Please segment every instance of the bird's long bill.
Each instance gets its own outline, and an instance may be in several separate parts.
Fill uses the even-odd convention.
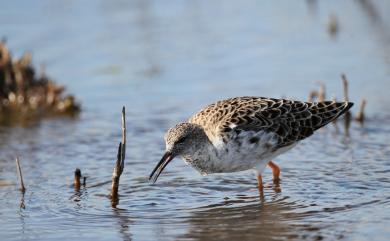
[[[160,175],[164,169],[173,158],[174,157],[171,152],[166,152],[163,156],[162,158],[156,166],[152,172],[149,177],[149,181],[152,181],[152,183],[155,183]]]

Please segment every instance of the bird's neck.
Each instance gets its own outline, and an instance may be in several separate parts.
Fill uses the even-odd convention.
[[[215,147],[214,146],[207,135],[206,134],[202,128],[202,131],[199,131],[197,139],[194,142],[193,147],[189,153],[187,153],[191,156],[195,156],[204,155],[211,152],[215,151]]]
[[[217,150],[207,136],[205,135],[203,140],[196,143],[191,150],[191,151],[186,154],[182,156],[186,163],[191,165],[193,167],[203,175],[205,175],[211,172],[211,168],[213,163],[217,158]]]

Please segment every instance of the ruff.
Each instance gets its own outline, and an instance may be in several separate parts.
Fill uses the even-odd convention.
[[[352,107],[353,103],[329,101],[312,103],[283,99],[278,99],[259,97],[237,97],[219,101],[209,105],[191,117],[187,122],[179,124],[168,130],[165,138],[167,149],[165,155],[150,176],[155,181],[168,163],[176,156],[181,156],[187,164],[191,165],[202,174],[232,172],[255,169],[260,176],[267,164],[274,170],[274,176],[278,178],[280,170],[271,160],[295,146],[298,142],[310,136],[318,129],[333,121]]]

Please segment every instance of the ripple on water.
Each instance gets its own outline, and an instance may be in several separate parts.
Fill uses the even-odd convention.
[[[76,120],[53,119],[29,126],[0,127],[0,236],[2,240],[215,240],[349,240],[385,240],[389,238],[390,206],[390,122],[388,96],[388,66],[383,36],[389,36],[383,21],[372,21],[374,11],[369,11],[368,24],[364,24],[365,8],[350,7],[367,1],[345,1],[334,8],[331,1],[315,5],[322,11],[312,11],[298,3],[288,5],[249,3],[231,1],[227,4],[211,3],[203,4],[199,1],[179,1],[178,5],[152,1],[120,1],[120,4],[106,1],[76,1],[65,4],[49,4],[45,1],[24,2],[23,8],[13,0],[1,7],[7,19],[2,27],[17,51],[31,49],[41,56],[38,61],[49,62],[51,71],[83,101],[83,112]],[[148,175],[162,155],[164,131],[176,122],[184,120],[203,105],[220,98],[244,94],[278,96],[285,94],[306,98],[309,81],[317,78],[332,79],[339,69],[351,71],[351,100],[362,93],[369,98],[368,119],[364,126],[352,124],[349,136],[345,135],[341,122],[328,126],[274,161],[282,167],[282,179],[279,185],[273,184],[269,168],[264,174],[265,188],[263,196],[259,196],[254,175],[251,171],[231,174],[202,176],[178,160],[172,161],[155,186],[147,182]],[[113,209],[109,196],[111,175],[116,156],[117,144],[120,140],[120,107],[127,106],[128,128],[127,159],[121,180],[119,205]],[[323,7],[350,13],[339,19],[343,27],[337,41],[324,39],[323,20],[329,16]],[[24,196],[18,191],[14,157],[20,155],[27,191]],[[87,178],[87,185],[79,190],[73,190],[72,182],[74,169],[78,167]],[[121,71],[107,74],[107,66],[117,66]],[[340,86],[327,81],[329,91],[336,91]],[[57,27],[57,23],[66,23],[69,32]],[[337,69],[322,66],[334,66],[334,55],[337,51]],[[46,21],[49,11],[57,21]],[[303,34],[291,35],[292,31],[301,30]],[[21,15],[32,21],[19,21]],[[372,7],[381,1],[370,1]],[[367,84],[366,79],[372,79],[374,84]],[[363,44],[368,51],[360,51]]]
[[[95,237],[100,232],[104,235],[119,235],[115,231],[119,222],[119,233],[124,236],[158,227],[163,229],[174,237],[190,239],[203,239],[211,236],[218,240],[228,238],[249,237],[281,239],[287,237],[293,239],[303,239],[345,237],[345,230],[352,225],[360,225],[362,216],[375,215],[369,221],[373,221],[387,216],[379,210],[390,206],[388,161],[383,154],[389,152],[390,147],[382,144],[375,145],[375,139],[370,132],[364,134],[365,138],[360,141],[361,132],[352,132],[349,144],[342,143],[334,144],[334,140],[342,137],[327,134],[333,130],[329,129],[302,143],[299,147],[277,159],[282,168],[282,179],[279,185],[272,183],[270,169],[264,174],[265,188],[264,196],[260,197],[257,190],[254,172],[245,172],[226,175],[211,175],[203,177],[179,161],[173,162],[155,185],[150,185],[146,179],[154,163],[152,159],[146,163],[143,155],[129,152],[124,175],[121,180],[119,205],[113,209],[108,195],[110,188],[110,174],[105,171],[112,168],[113,163],[100,157],[95,158],[102,166],[85,167],[81,170],[88,175],[86,186],[77,191],[72,188],[71,181],[72,169],[53,167],[56,163],[47,163],[33,154],[29,157],[36,163],[21,162],[25,168],[28,190],[24,197],[25,209],[19,209],[21,194],[16,191],[15,181],[0,187],[4,198],[1,202],[11,210],[1,210],[2,216],[10,217],[4,227],[8,229],[6,238],[23,231],[29,238],[44,236],[50,238],[60,237],[64,232],[71,233],[68,237]],[[340,155],[329,155],[315,147],[325,143]],[[45,168],[57,170],[48,173]],[[4,176],[5,180],[11,180],[11,176]],[[149,238],[159,234],[151,232]],[[63,162],[73,160],[59,159]],[[361,151],[361,147],[370,151]],[[77,230],[83,230],[82,234]]]

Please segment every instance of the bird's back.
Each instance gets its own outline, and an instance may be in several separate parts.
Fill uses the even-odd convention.
[[[305,102],[283,99],[279,99],[247,96],[245,97],[237,97],[219,101],[209,105],[191,117],[189,122],[197,124],[202,126],[211,141],[222,138],[228,138],[232,133],[238,134],[242,131],[261,131],[276,134],[278,143],[277,148],[293,144],[313,134],[314,131],[333,121],[352,107],[353,103],[349,102],[337,102],[333,101],[315,102]]]

